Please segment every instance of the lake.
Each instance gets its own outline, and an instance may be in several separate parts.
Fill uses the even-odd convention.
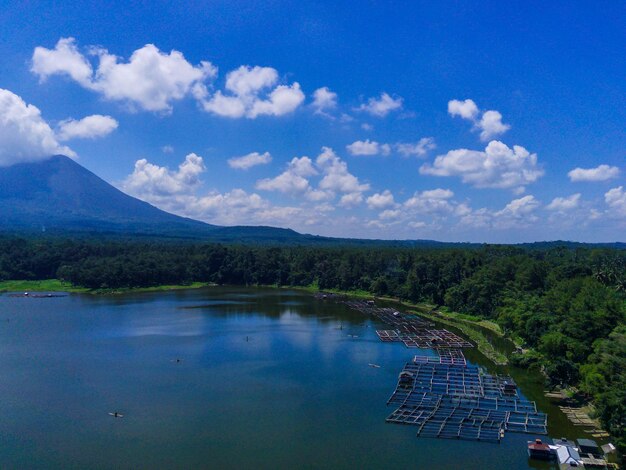
[[[78,294],[55,298],[0,298],[0,468],[341,468],[510,469],[547,468],[544,464],[527,461],[526,443],[533,435],[507,433],[500,444],[416,438],[416,428],[384,423],[393,408],[385,406],[403,366],[417,352],[398,343],[381,343],[374,330],[385,326],[342,304],[321,301],[304,292],[279,289],[209,287],[200,289],[102,296]],[[540,387],[518,370],[515,378],[529,398],[540,398]],[[571,437],[574,430],[559,416],[554,426],[549,415],[550,432]],[[477,351],[466,354],[473,363],[485,361]],[[542,399],[540,409],[550,413],[555,408]],[[118,420],[107,413],[118,411],[125,416]]]

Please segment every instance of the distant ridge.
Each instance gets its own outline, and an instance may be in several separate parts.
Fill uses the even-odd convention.
[[[208,242],[327,246],[393,246],[434,248],[441,247],[481,247],[481,243],[442,242],[431,240],[382,240],[337,238],[302,234],[290,229],[262,226],[242,226],[222,227],[171,214],[122,192],[66,156],[57,155],[38,162],[16,164],[9,167],[0,167],[0,233],[39,236],[45,231],[46,236],[77,236],[173,238],[179,240],[200,240]],[[626,243],[601,243],[591,244],[563,241],[519,244],[515,246],[539,249],[561,246],[572,248],[587,246],[626,248]]]

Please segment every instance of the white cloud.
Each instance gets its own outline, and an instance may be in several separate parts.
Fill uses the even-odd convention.
[[[316,165],[323,171],[324,175],[319,184],[319,189],[345,193],[361,193],[370,189],[369,184],[360,183],[357,177],[348,172],[347,164],[338,157],[336,155],[333,150],[327,147],[322,147],[322,153],[316,158]],[[351,198],[356,200],[356,197]]]
[[[467,99],[463,101],[457,100],[452,100],[448,102],[448,113],[452,116],[459,116],[464,119],[473,120],[478,116],[479,110],[477,106],[474,101],[470,99]]]
[[[316,114],[326,114],[327,111],[331,111],[337,107],[337,93],[330,91],[328,87],[322,87],[314,91],[313,96],[314,100],[312,104]]]
[[[229,95],[219,91],[209,100],[202,100],[204,110],[224,117],[236,118],[245,117],[253,119],[261,115],[281,116],[293,112],[304,100],[304,94],[301,90],[299,85],[296,81],[291,85],[281,85],[275,86],[278,81],[278,72],[270,67],[258,67],[242,66],[237,69],[228,73],[226,80],[225,88]]]
[[[484,152],[465,149],[453,150],[444,155],[437,156],[432,165],[426,163],[420,167],[420,174],[439,176],[456,176],[461,177],[462,181],[478,188],[518,188],[534,182],[543,175],[543,170],[537,165],[537,155],[529,153],[524,147],[518,146],[511,148],[499,141],[491,141],[487,146]]]
[[[422,157],[426,155],[429,150],[436,148],[434,138],[430,137],[425,137],[414,143],[399,143],[395,144],[395,148],[397,152],[406,157],[413,156]]]
[[[356,141],[351,144],[347,145],[346,148],[351,155],[360,156],[365,156],[382,155],[387,156],[391,153],[391,148],[389,144],[381,144],[375,141],[370,141],[368,138],[364,141]]]
[[[254,104],[251,110],[247,113],[247,117],[254,118],[260,115],[266,115],[281,116],[292,112],[304,101],[305,95],[300,89],[300,85],[296,82],[289,86],[281,85],[277,87],[268,95],[268,99],[262,100],[257,100]]]
[[[170,154],[174,152],[174,147],[170,145],[166,145],[160,148],[163,153]]]
[[[90,48],[91,54],[98,57],[99,63],[95,72],[90,62],[77,48],[73,38],[61,38],[53,50],[37,46],[33,53],[31,70],[43,80],[50,76],[60,74],[68,76],[85,88],[101,93],[108,100],[121,101],[148,111],[170,112],[174,101],[180,100],[189,95],[200,99],[207,95],[206,82],[215,77],[217,70],[209,61],[202,61],[197,67],[188,62],[180,51],[173,50],[168,54],[160,51],[154,44],[148,44],[134,51],[127,63],[102,48]]]
[[[571,210],[577,208],[579,205],[581,194],[577,193],[567,197],[557,197],[552,200],[545,208],[549,210],[563,212]]]
[[[91,115],[79,120],[70,119],[62,121],[59,124],[57,133],[59,140],[64,141],[79,138],[84,138],[91,139],[106,136],[118,128],[118,122],[110,116],[98,115]]]
[[[613,188],[606,192],[604,196],[605,202],[610,208],[610,215],[622,217],[626,217],[626,191],[623,190],[623,186],[618,186],[620,187]]]
[[[60,39],[53,50],[42,47],[36,47],[33,54],[31,71],[38,75],[42,81],[51,75],[60,74],[66,74],[84,87],[91,88],[93,72],[92,66],[85,56],[81,54],[76,46],[74,38],[69,37]]]
[[[262,155],[258,152],[253,152],[243,156],[230,158],[228,161],[229,166],[234,169],[241,169],[246,170],[254,166],[271,163],[272,158],[269,152],[264,152]]]
[[[495,213],[496,216],[504,216],[516,218],[521,218],[531,213],[538,208],[540,204],[533,195],[528,195],[521,198],[512,200],[510,203],[506,205],[504,209]]]
[[[399,97],[394,99],[387,93],[383,92],[379,98],[369,98],[367,104],[362,104],[357,110],[365,112],[373,116],[380,117],[384,117],[391,112],[402,109],[403,103],[403,99]]]
[[[456,204],[451,201],[454,195],[451,190],[438,188],[439,189],[427,190],[420,192],[415,192],[413,196],[404,202],[403,206],[405,210],[418,214],[431,214],[444,215],[454,213]]]
[[[72,157],[77,156],[69,147],[60,145],[55,134],[46,121],[42,118],[40,110],[34,105],[25,103],[22,98],[6,89],[0,89],[0,166],[8,166],[17,163],[41,160],[56,154],[61,154]]]
[[[521,198],[513,200],[502,209],[498,211],[495,211],[483,208],[469,212],[462,217],[460,221],[460,225],[472,226],[476,228],[511,229],[528,227],[537,222],[538,218],[534,213],[541,205],[539,201],[532,195],[528,195]]]
[[[619,168],[615,166],[611,166],[604,164],[600,164],[598,167],[586,169],[580,168],[576,168],[568,172],[568,176],[572,182],[593,182],[604,181],[616,178],[619,176],[620,172]]]
[[[124,180],[120,187],[126,192],[142,199],[151,201],[159,197],[167,197],[179,194],[187,194],[197,189],[201,182],[199,177],[205,170],[203,158],[191,152],[186,157],[184,162],[180,164],[177,171],[172,171],[167,168],[150,163],[145,158],[136,161],[133,173]]]
[[[263,179],[256,182],[256,189],[270,191],[277,191],[290,194],[305,193],[312,189],[307,178],[318,173],[313,166],[312,160],[308,157],[294,157],[288,165],[287,169],[282,173],[274,178]]]
[[[350,173],[346,163],[337,156],[331,148],[323,147],[321,152],[314,162],[308,157],[293,158],[284,172],[273,178],[264,179],[257,181],[256,188],[262,190],[273,191],[302,196],[307,200],[316,202],[333,200],[338,193],[342,194],[339,204],[346,207],[352,207],[363,202],[363,192],[369,190],[369,185],[360,182],[358,178]],[[315,176],[320,178],[316,187],[311,184],[310,178]]]
[[[381,193],[377,193],[367,198],[366,203],[370,209],[378,210],[387,208],[395,206],[394,195],[388,190],[386,190]]]
[[[230,225],[240,224],[247,225],[267,225],[290,226],[295,221],[304,225],[305,220],[317,220],[321,213],[316,208],[306,211],[301,207],[275,206],[255,193],[249,193],[242,189],[236,188],[225,192],[211,191],[203,195],[196,195],[200,184],[199,175],[206,170],[201,158],[193,153],[188,155],[177,171],[172,171],[167,168],[152,164],[143,159],[136,162],[134,171],[121,183],[121,189],[164,210],[180,215],[215,224]]]
[[[500,112],[493,110],[485,111],[480,119],[478,119],[480,111],[475,102],[469,98],[463,101],[457,100],[452,100],[448,102],[448,113],[452,116],[458,116],[469,121],[473,122],[475,130],[480,131],[480,140],[487,141],[492,138],[502,134],[510,129],[510,125],[502,123],[502,116]]]
[[[344,195],[340,198],[339,205],[343,207],[350,208],[355,207],[362,203],[363,199],[362,193],[358,192],[350,193]]]

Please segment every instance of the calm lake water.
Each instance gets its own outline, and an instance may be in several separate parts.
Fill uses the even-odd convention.
[[[319,301],[306,293],[274,289],[214,288],[108,296],[78,295],[47,299],[0,297],[0,468],[349,468],[506,469],[548,468],[527,460],[526,441],[535,436],[508,433],[500,444],[416,438],[416,428],[384,423],[392,408],[385,405],[404,363],[417,352],[397,343],[381,343],[374,330],[382,325],[344,305]],[[540,398],[540,388],[518,370],[516,377],[527,397]],[[573,428],[550,415],[551,432],[573,438]],[[484,360],[476,351],[467,355],[474,363]],[[124,419],[112,418],[108,412],[123,412]],[[551,412],[544,399],[541,410]]]

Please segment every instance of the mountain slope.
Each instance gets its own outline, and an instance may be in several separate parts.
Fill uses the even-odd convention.
[[[44,161],[18,164],[5,168],[0,168],[0,225],[5,229],[26,230],[57,229],[72,230],[155,233],[154,232],[180,233],[189,232],[198,234],[211,232],[215,226],[167,213],[147,203],[127,195],[112,186],[68,157],[58,155]]]

